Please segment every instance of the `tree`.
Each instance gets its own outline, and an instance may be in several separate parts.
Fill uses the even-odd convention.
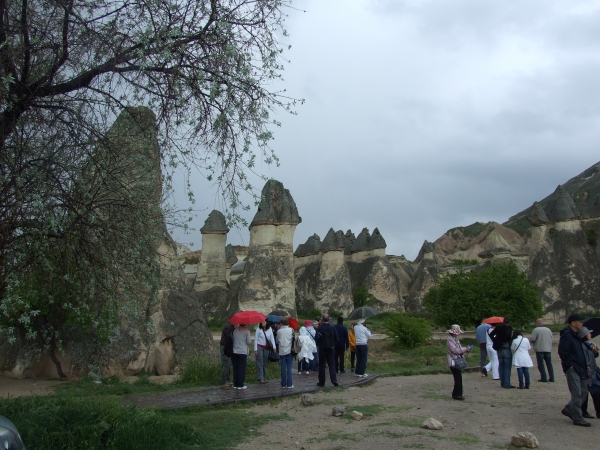
[[[466,272],[460,271],[455,274],[446,276],[438,280],[438,284],[427,292],[423,300],[423,305],[433,316],[433,320],[439,325],[448,327],[455,323],[476,326],[481,323],[482,318],[493,316],[510,317],[513,324],[522,326],[533,321],[543,313],[542,303],[538,296],[538,289],[527,275],[519,271],[515,263],[511,261],[509,264],[493,265],[479,272],[474,271]]]
[[[255,147],[265,163],[278,162],[268,143],[272,140],[270,112],[280,108],[290,111],[295,100],[267,87],[281,78],[284,9],[288,3],[280,0],[184,0],[176,3],[170,0],[0,0],[0,296],[1,326],[10,331],[20,330],[46,348],[60,347],[61,327],[71,324],[109,331],[120,298],[153,292],[157,287],[156,244],[165,238],[164,215],[156,201],[162,190],[147,192],[142,188],[146,174],[135,170],[143,148],[134,159],[121,160],[121,147],[107,131],[122,109],[136,105],[148,107],[157,115],[151,126],[159,129],[155,165],[163,168],[167,188],[174,167],[197,168],[218,185],[235,218],[241,190],[252,188],[246,176],[256,163]],[[139,129],[130,133],[149,133],[144,115],[131,114]]]
[[[374,302],[374,297],[369,291],[366,285],[362,284],[353,291],[353,301],[355,309],[364,306],[371,306]]]

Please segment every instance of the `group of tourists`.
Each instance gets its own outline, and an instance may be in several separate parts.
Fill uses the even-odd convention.
[[[528,340],[520,331],[512,329],[509,318],[503,318],[502,323],[482,324],[476,328],[476,340],[480,349],[480,368],[482,377],[487,377],[490,371],[494,380],[499,380],[502,388],[530,389],[531,383],[529,368],[535,366],[529,353],[533,342],[540,376],[539,382],[555,382],[551,355],[553,338],[551,329],[545,327],[542,319],[536,320],[536,327]],[[572,420],[574,425],[588,427],[592,425],[584,419],[595,418],[588,411],[588,392],[592,398],[597,418],[600,418],[600,370],[595,361],[599,354],[599,349],[592,340],[592,331],[584,326],[582,317],[576,314],[568,316],[568,324],[560,333],[558,352],[571,396],[571,400],[560,412]],[[458,325],[453,325],[447,332],[447,362],[454,379],[454,388],[451,396],[457,400],[464,400],[462,376],[462,369],[467,368],[464,356],[471,351],[472,346],[463,347],[457,337],[464,333]],[[518,386],[511,385],[511,372],[513,366],[517,370]]]
[[[285,389],[293,389],[293,360],[297,359],[298,375],[310,375],[314,372],[318,372],[318,386],[325,386],[326,373],[324,368],[328,367],[330,381],[334,387],[338,385],[337,373],[345,373],[345,362],[346,350],[350,351],[350,369],[358,377],[367,377],[366,370],[368,355],[368,339],[372,336],[365,319],[360,319],[348,329],[344,326],[342,317],[338,317],[337,324],[333,325],[327,313],[313,321],[306,320],[296,336],[286,317],[279,323],[263,321],[256,328],[254,339],[254,352],[256,363],[257,379],[260,384],[267,383],[267,369],[269,362],[279,361],[281,372],[281,387]],[[251,333],[245,324],[234,325],[228,322],[223,329],[220,343],[221,365],[221,386],[242,390],[247,389],[245,383],[248,353],[248,346],[252,344]],[[233,371],[233,384],[229,378]]]

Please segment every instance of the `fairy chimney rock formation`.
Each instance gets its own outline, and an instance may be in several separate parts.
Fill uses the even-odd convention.
[[[536,226],[540,226],[548,223],[548,219],[544,210],[541,204],[535,201],[526,217],[526,218],[531,225],[535,227]]]
[[[227,226],[225,216],[220,211],[214,210],[209,214],[203,226],[200,230],[202,234],[202,254],[197,269],[197,274],[194,289],[198,292],[206,291],[214,287],[218,287],[227,288],[227,267],[226,246],[227,234],[229,230]]]
[[[557,221],[573,219],[580,217],[580,213],[571,196],[560,184],[555,191],[555,200],[547,207],[546,214],[550,221]]]
[[[293,238],[296,227],[301,221],[296,205],[290,193],[281,182],[274,180],[269,180],[263,188],[257,212],[250,226],[250,243],[242,280],[238,295],[239,309],[244,310],[255,310],[266,313],[274,309],[282,309],[291,313],[295,312],[295,294],[294,271]]]

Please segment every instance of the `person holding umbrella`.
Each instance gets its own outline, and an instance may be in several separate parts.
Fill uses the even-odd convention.
[[[240,390],[247,389],[247,386],[244,385],[246,373],[248,346],[252,343],[250,333],[246,325],[242,323],[233,331],[233,352],[232,359],[234,383],[233,388]]]
[[[371,336],[371,332],[366,325],[366,319],[362,318],[357,320],[357,323],[354,328],[354,332],[356,341],[355,349],[356,355],[356,365],[355,376],[360,377],[368,377],[368,374],[365,373],[366,369],[368,354],[368,348],[367,344],[368,340]]]
[[[230,318],[229,322],[240,325],[233,331],[233,350],[232,359],[234,383],[233,389],[248,389],[244,384],[245,380],[248,350],[248,347],[251,343],[250,333],[246,326],[248,324],[259,323],[266,319],[265,315],[256,311],[239,311]]]

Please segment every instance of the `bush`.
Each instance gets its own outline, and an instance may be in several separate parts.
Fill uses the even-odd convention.
[[[405,316],[402,312],[389,314],[384,324],[386,330],[386,334],[402,347],[407,348],[415,348],[422,345],[428,340],[432,338],[432,334],[428,323],[425,319]]]
[[[182,365],[183,367],[178,380],[183,383],[219,384],[221,376],[221,366],[220,362],[212,361],[198,355],[195,355],[185,358]]]

